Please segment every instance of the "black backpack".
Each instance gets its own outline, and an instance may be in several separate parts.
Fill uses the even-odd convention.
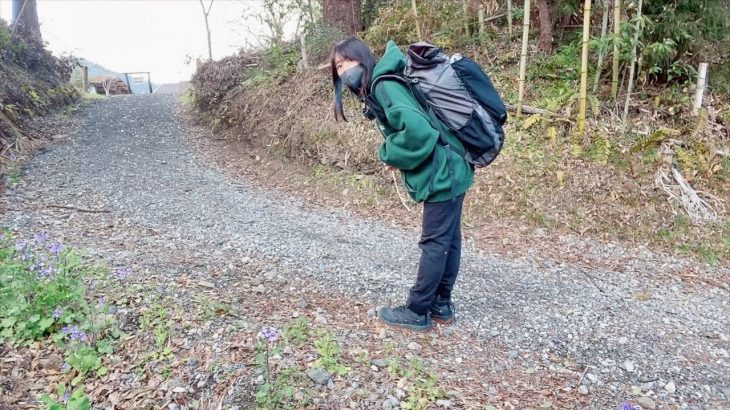
[[[375,99],[374,90],[382,80],[396,80],[406,85],[422,107],[429,115],[434,126],[441,128],[441,134],[446,126],[463,144],[467,152],[462,154],[466,161],[477,167],[486,167],[497,157],[504,143],[504,132],[502,127],[507,119],[506,108],[491,81],[478,64],[469,58],[457,53],[450,57],[437,47],[425,42],[409,45],[407,65],[403,73],[379,76],[372,82],[369,95],[366,101],[366,117],[373,119],[377,118],[382,122],[386,121],[384,112]],[[440,142],[448,148],[448,144],[444,136],[440,135]]]

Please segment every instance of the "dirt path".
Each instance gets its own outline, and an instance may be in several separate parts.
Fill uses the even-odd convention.
[[[201,132],[178,119],[176,99],[168,96],[117,97],[85,108],[77,131],[39,155],[23,171],[21,185],[2,194],[0,224],[28,234],[42,229],[78,247],[92,247],[111,265],[132,264],[150,290],[179,304],[180,352],[204,354],[230,367],[228,381],[204,383],[194,390],[208,404],[225,397],[229,404],[251,392],[257,376],[251,365],[252,354],[244,349],[229,355],[231,346],[249,346],[259,326],[272,323],[284,326],[303,314],[317,327],[331,330],[348,352],[369,351],[372,357],[389,354],[420,357],[428,369],[438,374],[445,390],[452,389],[448,404],[455,407],[537,407],[549,401],[560,408],[617,408],[625,400],[663,407],[718,408],[730,405],[730,305],[727,290],[718,287],[686,286],[679,280],[667,282],[615,271],[581,269],[566,265],[539,266],[524,260],[508,260],[495,252],[468,244],[456,293],[458,323],[422,337],[385,330],[370,316],[375,305],[401,302],[413,278],[417,260],[417,232],[366,219],[344,211],[306,206],[298,198],[249,186],[198,160],[187,137]],[[383,406],[399,387],[380,371],[367,365],[322,391],[321,406],[367,408]],[[202,298],[225,302],[225,314],[201,319]],[[172,381],[198,386],[200,371],[174,371]],[[365,386],[368,391],[362,396],[352,393]],[[185,329],[183,320],[196,324]]]

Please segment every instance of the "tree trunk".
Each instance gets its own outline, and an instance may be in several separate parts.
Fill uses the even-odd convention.
[[[26,40],[42,43],[42,38],[38,18],[36,0],[13,0],[13,13],[14,21],[12,31],[21,37]]]
[[[585,124],[587,104],[588,51],[588,45],[590,37],[591,9],[591,0],[585,0],[584,7],[583,35],[582,48],[581,80],[580,87],[580,103],[578,123],[578,130],[581,135],[583,135],[585,131]]]
[[[328,25],[332,27],[338,28],[348,35],[353,35],[364,29],[363,24],[360,0],[323,0],[323,4],[322,9],[324,22]]]
[[[538,0],[537,3],[539,13],[540,31],[540,35],[539,46],[540,50],[546,53],[551,53],[553,48],[553,35],[552,31],[553,27],[553,21],[551,13],[551,8],[547,0]]]
[[[530,0],[525,0],[524,5],[523,28],[523,34],[520,64],[519,79],[519,89],[517,110],[516,114],[519,118],[522,114],[522,107],[524,94],[527,57],[527,53],[529,34],[530,12]]]

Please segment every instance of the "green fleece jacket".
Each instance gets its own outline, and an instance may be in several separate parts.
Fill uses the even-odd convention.
[[[387,123],[377,122],[385,139],[380,148],[379,154],[381,161],[400,170],[410,195],[417,202],[437,202],[449,200],[466,192],[473,183],[474,168],[458,154],[465,152],[463,144],[446,128],[445,136],[451,147],[451,151],[438,143],[439,137],[436,124],[431,124],[429,116],[404,84],[393,80],[382,80],[374,91],[374,97],[385,112]],[[406,57],[394,42],[390,41],[383,56],[373,70],[373,79],[385,74],[403,73],[407,62]],[[433,168],[435,168],[433,186],[431,182]],[[449,169],[453,170],[454,176],[450,175]]]

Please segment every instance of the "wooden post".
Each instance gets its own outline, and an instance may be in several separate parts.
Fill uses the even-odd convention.
[[[306,44],[305,34],[304,32],[300,35],[300,40],[302,57],[303,67],[306,69],[310,68],[309,67],[308,56]]]
[[[479,34],[480,42],[481,43],[483,43],[484,39],[485,25],[485,11],[484,7],[481,3],[478,7]]]
[[[148,83],[149,89],[150,94],[154,93],[153,92],[151,81],[151,73],[149,72],[147,72],[148,79]]]
[[[697,86],[694,104],[693,109],[693,115],[698,115],[700,109],[702,104],[703,96],[706,84],[706,76],[708,67],[708,63],[700,63],[698,74]]]
[[[588,46],[590,35],[591,0],[585,0],[584,7],[583,35],[582,48],[581,80],[580,87],[580,103],[578,123],[578,130],[581,135],[583,135],[585,131],[585,124],[587,104],[587,88],[588,66]]]
[[[416,0],[411,0],[412,10],[413,10],[416,27],[417,36],[419,41],[423,39],[422,36],[421,28],[417,9],[417,5]]]
[[[511,0],[507,0],[507,13],[508,25],[509,39],[512,40],[513,34],[512,12],[512,2]]]
[[[519,78],[519,90],[517,110],[516,116],[520,117],[522,113],[522,108],[524,93],[525,82],[526,66],[527,50],[529,34],[530,10],[530,0],[525,0],[524,6],[523,27],[523,33],[521,54]]]
[[[620,59],[618,42],[620,35],[621,11],[621,0],[614,0],[614,16],[613,21],[614,43],[613,54],[612,77],[611,95],[615,103],[617,100],[619,77],[619,63]]]
[[[83,92],[84,94],[88,93],[89,84],[88,77],[88,66],[83,66]]]
[[[622,121],[622,135],[625,135],[628,129],[628,115],[629,107],[633,85],[637,55],[637,51],[638,41],[643,30],[642,11],[643,0],[639,0],[638,6],[636,31],[632,45],[632,58],[630,63],[629,76],[627,88],[627,92]]]

